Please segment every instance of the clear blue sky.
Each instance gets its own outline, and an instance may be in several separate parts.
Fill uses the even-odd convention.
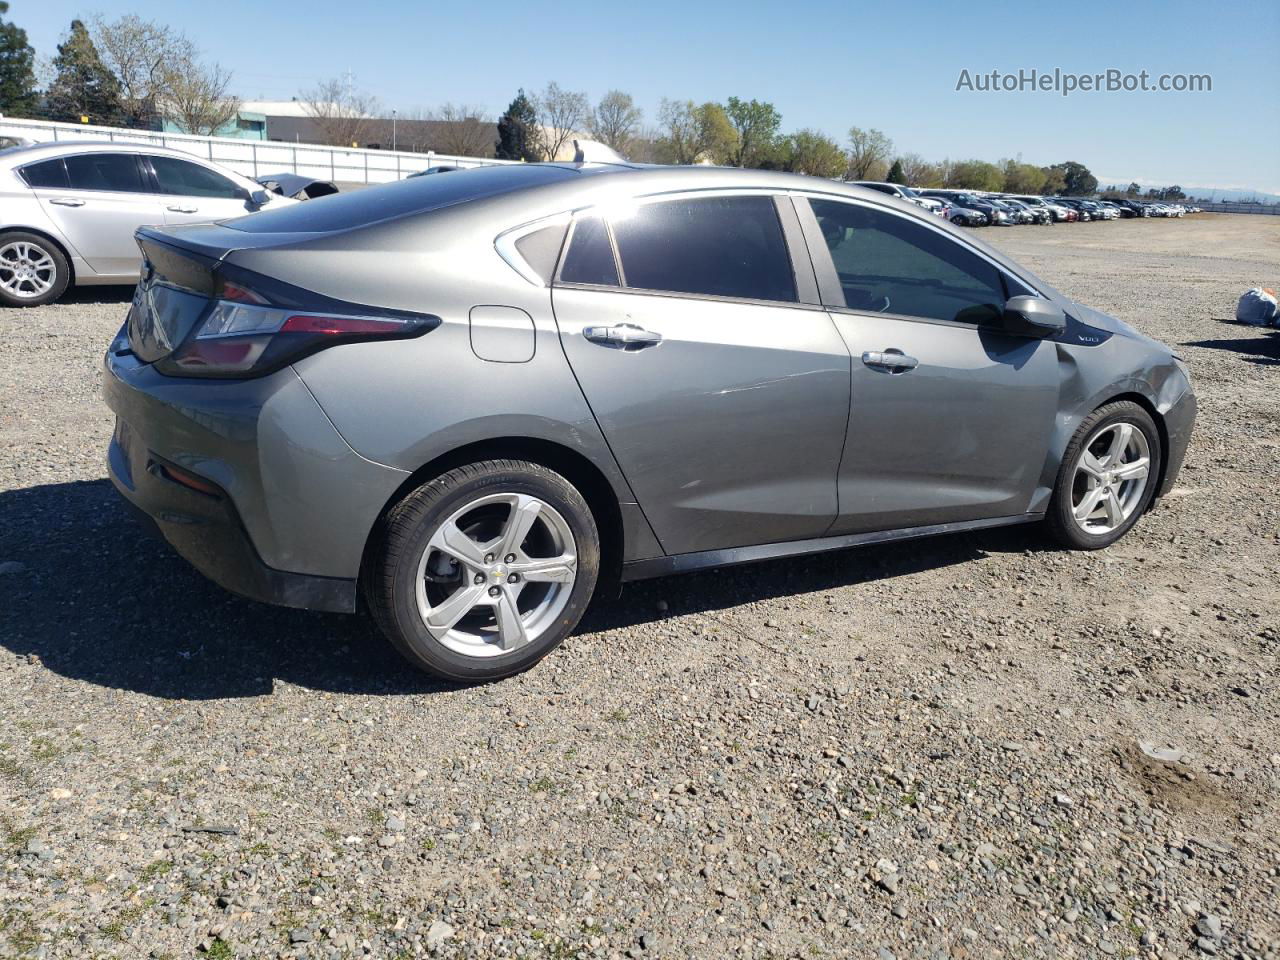
[[[351,69],[359,86],[401,112],[461,101],[499,114],[519,86],[537,90],[551,80],[596,97],[612,87],[629,91],[652,119],[662,97],[720,101],[731,95],[772,101],[782,113],[784,130],[814,126],[843,141],[850,125],[883,129],[901,150],[934,159],[1018,157],[1041,165],[1071,159],[1087,164],[1104,182],[1132,177],[1148,183],[1244,187],[1280,193],[1280,4],[1273,0],[1201,2],[948,3],[938,0],[899,5],[830,0],[768,4],[703,0],[553,4],[492,0],[456,3],[221,0],[217,3],[13,1],[8,17],[26,29],[39,54],[49,56],[72,18],[97,11],[112,17],[129,11],[182,28],[212,57],[233,70],[241,97],[282,99]],[[960,70],[1014,72],[1035,67],[1043,71],[1208,73],[1214,82],[1211,93],[976,93],[955,91]]]

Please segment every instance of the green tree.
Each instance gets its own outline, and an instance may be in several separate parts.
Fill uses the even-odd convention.
[[[660,134],[655,144],[655,153],[660,162],[681,165],[702,162],[726,163],[736,144],[736,133],[723,108],[718,104],[708,102],[697,106],[692,100],[672,101],[664,98],[659,109]]]
[[[53,62],[56,75],[47,93],[47,111],[49,119],[76,123],[87,116],[90,123],[106,125],[121,125],[124,121],[119,84],[114,74],[104,65],[85,25],[79,20],[73,20],[67,38],[58,47],[58,53]]]
[[[782,117],[771,103],[754,100],[744,101],[731,96],[723,109],[736,134],[736,141],[728,158],[729,165],[739,167],[756,167],[768,162],[777,138],[777,133]]]
[[[1131,182],[1125,190],[1126,195],[1130,197],[1138,197],[1141,193],[1141,186],[1136,182]]]
[[[772,156],[765,161],[767,166],[792,172],[831,179],[839,177],[845,171],[846,159],[844,152],[836,141],[817,131],[805,129],[791,134],[778,141]]]
[[[0,114],[30,114],[35,106],[34,51],[29,44],[25,30],[3,19],[9,8],[9,3],[0,0]]]
[[[498,121],[498,139],[495,145],[495,156],[500,159],[534,161],[541,159],[541,148],[537,125],[537,116],[532,104],[522,87]]]
[[[1097,191],[1098,181],[1084,165],[1074,161],[1068,161],[1063,163],[1053,165],[1049,170],[1055,170],[1060,172],[1063,180],[1063,190],[1070,196],[1088,196]]]
[[[1001,168],[992,163],[975,159],[953,163],[948,179],[948,186],[961,189],[996,191],[1003,189],[1004,174]]]
[[[1063,194],[1065,190],[1065,181],[1062,170],[1057,167],[1047,167],[1043,168],[1045,175],[1045,181],[1044,185],[1040,191],[1042,195],[1051,196],[1055,196]]]
[[[1042,190],[1047,179],[1047,174],[1043,168],[1011,159],[1003,161],[1003,171],[1004,183],[1002,189],[1006,192],[1018,194],[1039,194]]]
[[[887,182],[903,185],[907,185],[906,176],[902,162],[900,158],[896,158],[890,167],[886,178]]]

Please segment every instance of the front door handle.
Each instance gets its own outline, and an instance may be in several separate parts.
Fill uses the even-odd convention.
[[[80,207],[85,205],[84,199],[65,197],[56,197],[49,200],[50,204],[69,207]]]
[[[188,205],[174,204],[167,207],[169,211],[186,214],[198,212],[198,207]]]
[[[884,351],[867,351],[862,354],[862,361],[867,366],[887,369],[893,372],[905,372],[917,367],[919,362],[916,358],[910,356],[895,348],[891,348]]]
[[[634,324],[622,323],[611,326],[593,326],[584,328],[583,333],[584,337],[592,342],[617,348],[642,348],[660,343],[663,339],[660,333],[647,330]]]

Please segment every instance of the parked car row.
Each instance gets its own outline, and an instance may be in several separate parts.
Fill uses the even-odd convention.
[[[1111,220],[1142,217],[1179,217],[1200,211],[1199,207],[1188,207],[1181,204],[1123,199],[1100,199],[1012,194],[953,189],[913,188],[893,183],[873,181],[854,181],[853,185],[875,190],[918,205],[956,224],[972,227],[991,225],[1009,226],[1029,224],[1046,225],[1063,222]]]

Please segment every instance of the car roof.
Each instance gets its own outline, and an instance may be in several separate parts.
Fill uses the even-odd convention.
[[[643,196],[706,190],[804,191],[848,196],[893,206],[894,210],[929,220],[936,219],[916,205],[884,193],[840,181],[783,172],[701,165],[677,166],[592,162],[588,163],[530,163],[493,165],[452,172],[447,176],[412,178],[337,195],[290,210],[266,211],[228,223],[232,228],[254,233],[335,232],[365,228],[452,207],[460,214],[486,218],[490,202],[504,204],[503,217],[515,224],[534,221],[545,216]]]
[[[105,153],[112,152],[131,153],[144,152],[150,154],[167,155],[200,162],[202,158],[187,152],[164,146],[143,142],[96,140],[81,140],[53,141],[9,148],[0,155],[0,165],[19,166],[45,159],[88,153]]]

